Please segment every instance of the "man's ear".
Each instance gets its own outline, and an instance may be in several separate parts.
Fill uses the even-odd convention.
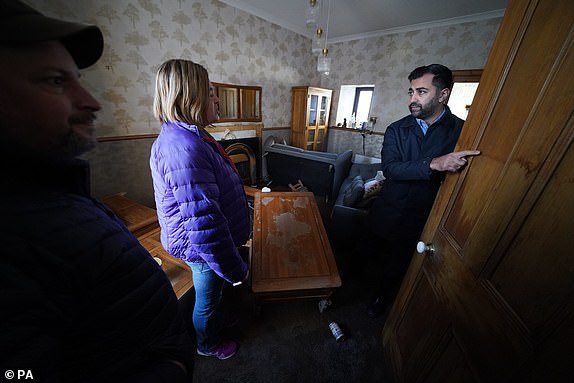
[[[439,99],[439,103],[440,102],[446,105],[449,99],[451,92],[452,91],[448,88],[445,88],[440,91]]]

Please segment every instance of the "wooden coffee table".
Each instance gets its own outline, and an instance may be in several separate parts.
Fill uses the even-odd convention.
[[[193,287],[192,272],[190,267],[183,261],[170,255],[163,249],[160,239],[160,230],[156,210],[140,204],[126,197],[125,192],[103,197],[101,200],[106,205],[125,223],[127,227],[137,238],[153,257],[161,259],[161,267],[167,276],[178,299]]]
[[[267,193],[257,192],[254,196],[254,210],[253,239],[251,251],[251,290],[257,303],[268,301],[297,299],[328,298],[336,288],[341,286],[341,282],[336,264],[313,193],[307,192],[271,192]]]

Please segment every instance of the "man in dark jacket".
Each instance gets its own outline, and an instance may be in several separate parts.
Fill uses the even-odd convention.
[[[66,22],[46,17],[19,1],[3,0],[0,4],[0,130],[2,134],[0,170],[0,244],[0,369],[7,379],[23,378],[46,382],[190,382],[193,365],[193,348],[169,280],[158,265],[119,219],[108,209],[90,196],[88,165],[76,157],[93,147],[96,141],[94,123],[100,105],[81,84],[79,70],[95,63],[103,52],[103,37],[98,27]]]
[[[409,108],[411,114],[391,124],[386,130],[381,154],[383,174],[386,178],[384,185],[369,214],[368,221],[372,239],[376,244],[370,246],[380,250],[382,241],[389,247],[389,254],[383,258],[381,284],[368,308],[369,315],[373,317],[380,315],[392,300],[409,264],[417,242],[430,212],[440,185],[444,179],[446,172],[456,172],[467,164],[466,157],[478,155],[479,151],[467,151],[453,152],[464,122],[452,113],[446,104],[449,98],[453,84],[452,71],[439,63],[417,68],[410,73]]]

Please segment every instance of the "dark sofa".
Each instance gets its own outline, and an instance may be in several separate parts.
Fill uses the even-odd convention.
[[[311,192],[318,196],[324,196],[327,201],[333,200],[337,195],[343,180],[347,177],[351,164],[353,153],[350,149],[342,153],[331,153],[307,150],[284,144],[273,143],[265,147],[264,156],[266,160],[267,172],[271,180],[271,186],[287,186],[291,184],[297,184],[299,180]]]
[[[373,201],[384,182],[380,181],[375,182],[374,179],[381,168],[381,162],[353,162],[346,178],[344,179],[336,196],[331,214],[330,225],[330,234],[331,238],[341,241],[348,238],[356,239],[364,224],[365,218]],[[369,191],[365,199],[365,184]]]

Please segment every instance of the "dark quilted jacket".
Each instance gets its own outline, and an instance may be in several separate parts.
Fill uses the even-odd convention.
[[[249,237],[250,223],[246,197],[241,179],[232,165],[219,151],[215,143],[210,143],[201,137],[197,127],[179,122],[163,124],[160,134],[152,146],[150,161],[158,219],[161,227],[161,243],[168,253],[187,262],[205,262],[221,277],[231,283],[242,281],[246,276],[248,268],[240,256],[237,248],[245,243]]]
[[[2,178],[0,194],[0,242],[2,246],[0,262],[0,369],[29,369],[36,382],[159,382],[161,378],[179,382],[186,378],[170,363],[161,362],[167,359],[180,360],[191,372],[193,348],[180,313],[177,299],[166,276],[149,254],[113,213],[87,194],[87,164],[80,162],[63,166],[53,166],[41,161],[29,161],[28,165],[4,160],[1,168]]]

